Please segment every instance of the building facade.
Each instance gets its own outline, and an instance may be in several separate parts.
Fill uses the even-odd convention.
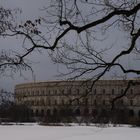
[[[106,109],[106,108],[110,109],[111,105],[111,102],[114,98],[119,96],[124,93],[125,90],[128,84],[128,80],[98,80],[92,87],[92,82],[80,81],[57,81],[39,82],[20,84],[15,86],[15,99],[17,104],[24,104],[28,106],[31,110],[32,114],[36,116],[47,116],[52,115],[69,108],[73,114],[77,115],[92,114],[96,114],[97,110],[97,108],[102,109]],[[133,117],[135,117],[140,118],[140,87],[139,85],[135,85],[130,87],[126,95],[119,99],[115,102],[115,107],[122,109],[128,108],[126,109],[129,110],[129,114]],[[136,81],[140,81],[140,80],[133,80],[134,82]]]

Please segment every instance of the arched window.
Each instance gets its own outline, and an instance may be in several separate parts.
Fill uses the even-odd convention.
[[[42,108],[41,112],[41,116],[44,116],[44,110]]]
[[[40,105],[43,106],[45,105],[44,99],[41,99],[40,101]]]
[[[51,93],[50,89],[49,91],[48,89],[48,95],[52,94]]]
[[[39,96],[39,90],[37,90],[36,93],[37,96]]]

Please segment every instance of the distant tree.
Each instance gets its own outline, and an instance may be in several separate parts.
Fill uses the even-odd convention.
[[[11,118],[9,119],[15,122],[29,122],[34,120],[30,117],[32,117],[30,113],[31,111],[32,110],[25,105],[18,105],[14,103],[14,104],[10,106],[8,115],[10,115],[7,117]]]
[[[0,89],[0,121],[2,118],[2,121],[9,121],[20,122],[24,122],[31,121],[33,116],[32,116],[31,112],[31,108],[30,110],[26,105],[19,104],[16,104],[14,100],[14,94],[12,92],[8,92],[8,91],[2,89],[1,91]]]
[[[7,103],[6,104],[9,102],[10,103],[14,101],[14,94],[11,92],[4,90],[6,89],[1,89],[0,92],[0,105]]]

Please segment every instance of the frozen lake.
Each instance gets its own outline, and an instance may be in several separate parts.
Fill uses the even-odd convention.
[[[120,127],[114,127],[100,128],[92,126],[72,126],[68,127],[62,126],[49,126],[29,125],[14,125],[4,126],[0,125],[0,140],[139,140],[140,138],[140,128],[134,128],[126,126]]]

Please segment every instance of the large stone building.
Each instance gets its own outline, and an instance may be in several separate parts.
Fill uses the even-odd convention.
[[[40,82],[28,83],[16,85],[15,90],[15,98],[17,103],[20,104],[25,104],[29,107],[31,108],[32,112],[35,116],[48,116],[61,111],[61,109],[66,109],[70,108],[73,113],[77,115],[90,114],[94,114],[98,108],[102,109],[106,108],[110,109],[112,99],[122,94],[125,90],[128,84],[128,80],[98,80],[92,88],[92,90],[91,91],[92,82],[78,81],[72,81],[74,82],[66,81],[56,81]],[[140,85],[136,85],[131,87],[128,91],[126,96],[124,96],[115,102],[116,106],[114,107],[118,107],[122,109],[126,108],[129,110],[129,114],[133,117],[140,117]],[[138,81],[140,81],[140,80],[133,80],[133,82]]]

